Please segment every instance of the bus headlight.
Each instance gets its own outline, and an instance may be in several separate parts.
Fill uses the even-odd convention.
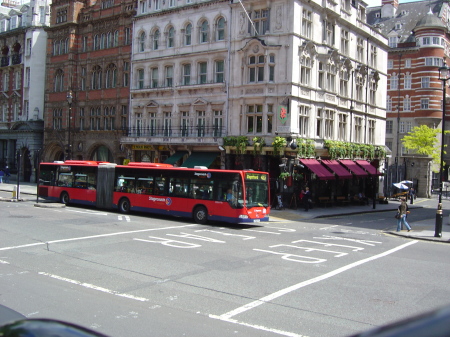
[[[248,215],[245,215],[243,214],[238,216],[240,217],[238,218],[243,219],[248,219]]]

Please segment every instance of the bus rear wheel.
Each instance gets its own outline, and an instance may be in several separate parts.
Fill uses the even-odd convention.
[[[69,196],[67,192],[62,192],[64,193],[61,193],[60,199],[61,203],[66,204],[64,205],[68,205],[70,201],[70,200]]]
[[[207,210],[206,207],[202,206],[197,206],[194,210],[193,215],[194,221],[199,224],[206,224],[208,220]]]
[[[130,202],[127,198],[124,198],[120,199],[118,207],[119,207],[119,211],[122,213],[129,213],[130,209]]]

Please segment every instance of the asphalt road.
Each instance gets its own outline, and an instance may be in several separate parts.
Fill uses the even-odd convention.
[[[345,336],[439,307],[450,304],[448,244],[411,240],[384,234],[380,231],[396,224],[390,213],[376,213],[303,221],[275,221],[259,226],[232,226],[221,224],[198,225],[184,219],[155,217],[139,214],[122,215],[118,213],[74,207],[58,208],[38,208],[31,202],[3,203],[0,208],[0,303],[31,318],[55,318],[82,325],[114,337],[125,336],[305,336],[318,337]],[[417,221],[434,217],[434,210],[417,213]]]

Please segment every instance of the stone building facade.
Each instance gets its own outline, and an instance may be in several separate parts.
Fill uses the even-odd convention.
[[[36,167],[42,146],[43,132],[44,96],[45,69],[46,45],[47,34],[45,29],[49,24],[50,0],[32,0],[30,1],[3,1],[0,7],[0,45],[1,51],[0,74],[0,168],[9,167],[13,173],[20,172],[20,179],[26,181],[36,181]]]
[[[132,0],[72,1],[57,0],[52,3],[51,25],[49,29],[46,92],[46,108],[44,148],[43,160],[48,161],[67,159],[97,160],[121,163],[128,156],[119,141],[127,125],[129,102],[129,88],[131,60],[132,19],[135,14],[136,2]],[[69,103],[69,94],[72,98]]]
[[[409,151],[402,145],[402,138],[416,126],[424,125],[441,130],[443,117],[442,100],[443,94],[442,83],[439,79],[438,68],[442,66],[444,58],[448,62],[450,41],[448,36],[449,30],[449,7],[447,1],[423,1],[403,3],[399,4],[397,0],[382,0],[382,6],[368,8],[368,22],[388,38],[389,44],[387,67],[388,76],[387,99],[386,144],[392,151],[392,156],[389,160],[387,173],[388,187],[392,189],[392,183],[404,180],[412,181],[419,196],[424,197],[430,196],[432,189],[437,189],[439,185],[439,175],[432,171],[438,171],[439,167],[433,167],[430,157]],[[444,180],[448,180],[447,165],[444,171]],[[448,154],[443,157],[447,163],[450,158]],[[447,135],[444,143],[449,143]],[[441,138],[439,135],[439,147]]]
[[[272,141],[277,137],[285,137],[290,146],[302,139],[313,140],[317,156],[328,156],[324,143],[325,139],[385,146],[386,61],[387,40],[366,22],[365,3],[357,1],[320,1],[300,2],[228,1],[139,1],[134,24],[130,113],[130,126],[121,141],[130,152],[133,160],[165,161],[187,166],[186,161],[200,153],[210,156],[209,167],[263,169],[275,176],[279,175],[280,159],[273,155]],[[262,158],[251,158],[253,146],[247,147],[243,157],[226,147],[225,137],[245,136],[250,146],[256,137],[267,145],[262,148]],[[287,156],[296,157],[296,150]]]

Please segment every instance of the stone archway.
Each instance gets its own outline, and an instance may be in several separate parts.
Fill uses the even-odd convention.
[[[65,157],[64,149],[62,148],[61,147],[59,143],[54,142],[47,145],[45,150],[41,157],[43,162],[64,161]]]
[[[112,153],[110,149],[105,145],[99,145],[91,152],[90,159],[96,161],[104,161],[113,163],[114,162],[114,158]]]

